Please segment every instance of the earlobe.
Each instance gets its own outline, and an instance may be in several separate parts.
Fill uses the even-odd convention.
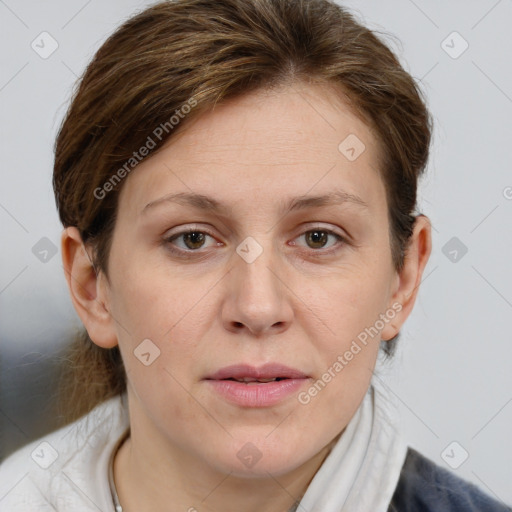
[[[109,311],[108,296],[108,284],[104,275],[95,269],[92,260],[83,243],[77,227],[69,227],[64,230],[61,239],[62,259],[66,278],[72,302],[92,341],[103,348],[111,348],[117,345],[117,338],[113,319]]]
[[[404,265],[400,273],[396,275],[397,281],[397,285],[388,307],[397,311],[392,321],[386,325],[381,334],[381,339],[385,341],[392,339],[399,331],[412,311],[419,289],[424,271],[431,253],[432,248],[430,220],[424,215],[417,215],[413,231],[404,261]]]

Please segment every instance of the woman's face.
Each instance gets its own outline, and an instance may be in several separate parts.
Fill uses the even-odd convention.
[[[109,260],[109,283],[105,285],[105,296],[128,376],[132,436],[150,453],[169,449],[188,461],[195,461],[221,471],[244,475],[275,475],[289,471],[314,457],[344,429],[367,392],[381,339],[391,339],[404,319],[395,295],[400,281],[392,266],[385,189],[379,174],[378,149],[370,129],[325,88],[298,85],[265,93],[260,92],[228,102],[191,123],[159,153],[139,164],[123,185]]]

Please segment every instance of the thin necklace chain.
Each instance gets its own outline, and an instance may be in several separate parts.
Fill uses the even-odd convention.
[[[115,485],[115,483],[112,476],[111,481],[111,485],[113,500],[114,505],[115,509],[116,512],[123,512],[123,509],[119,501],[119,499]],[[299,502],[295,502],[289,510],[288,512],[296,512],[299,504]]]
[[[115,484],[113,472],[113,458],[112,456],[109,471],[109,477],[110,485],[112,496],[114,507],[116,512],[123,512],[123,509],[120,503],[117,491]],[[297,500],[287,512],[296,512],[299,504]],[[114,454],[116,450],[115,449]],[[119,445],[120,446],[121,442]]]

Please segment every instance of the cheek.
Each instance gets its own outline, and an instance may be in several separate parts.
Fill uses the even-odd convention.
[[[337,285],[329,291],[330,300],[319,301],[316,308],[323,322],[329,328],[312,336],[321,361],[317,368],[318,372],[310,386],[300,398],[300,403],[309,408],[308,413],[312,418],[324,417],[326,423],[334,427],[345,424],[358,407],[368,388],[373,372],[380,345],[380,332],[370,330],[378,318],[381,311],[382,297],[373,285],[359,286],[346,282],[345,286]]]
[[[177,419],[195,410],[193,403],[185,390],[190,387],[190,380],[197,370],[196,363],[204,357],[200,345],[201,333],[209,327],[209,295],[205,295],[210,284],[205,279],[200,287],[182,278],[162,275],[158,268],[145,265],[137,272],[132,272],[133,279],[122,281],[121,272],[117,275],[118,285],[112,298],[113,311],[116,321],[119,344],[129,381],[143,403],[155,404],[159,401],[154,390],[164,391],[165,397],[175,397],[166,414],[171,418]]]
[[[188,280],[157,265],[152,265],[150,261],[140,264],[135,261],[129,265],[126,263],[118,268],[116,279],[117,284],[112,297],[113,313],[130,333],[136,339],[149,337],[159,343],[172,336],[178,327],[182,329],[186,323],[182,321],[190,314],[194,312],[211,285],[209,279]],[[123,329],[119,332],[123,337]]]
[[[362,273],[358,276],[354,273],[349,277],[341,277],[332,280],[330,285],[322,294],[308,295],[316,298],[313,310],[321,322],[315,321],[316,325],[322,325],[322,330],[311,335],[321,359],[319,374],[315,376],[317,385],[307,390],[307,396],[303,396],[303,402],[311,400],[310,407],[319,411],[330,411],[334,424],[343,424],[347,414],[351,414],[356,409],[368,387],[374,368],[380,345],[380,329],[374,329],[380,314],[384,312],[386,293],[386,279],[375,279],[376,273]]]
[[[320,293],[309,293],[308,297],[315,297],[314,311],[319,318],[323,320],[326,336],[324,345],[339,350],[348,345],[362,333],[376,323],[387,304],[387,280],[380,277],[377,270],[368,269],[360,272],[355,272],[348,276],[333,277],[327,287]]]

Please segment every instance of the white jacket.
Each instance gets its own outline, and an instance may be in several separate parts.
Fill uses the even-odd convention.
[[[127,408],[123,403],[127,397],[116,397],[101,404],[78,421],[25,446],[6,459],[0,466],[0,512],[45,512],[49,511],[68,512],[76,511],[85,512],[115,512],[108,480],[109,461],[115,444],[129,427]]]
[[[76,422],[26,446],[14,453],[0,465],[0,512],[115,512],[109,481],[109,464],[114,448],[129,427],[128,409],[125,395],[104,402]],[[382,389],[371,386],[356,413],[312,480],[300,503],[299,509],[311,512],[386,512],[398,482],[407,451],[392,421],[389,399]]]

